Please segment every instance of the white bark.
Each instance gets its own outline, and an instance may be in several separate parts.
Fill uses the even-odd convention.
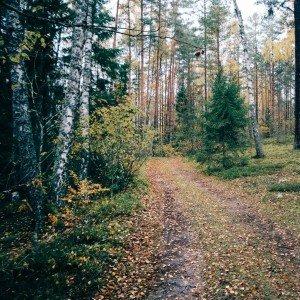
[[[41,169],[35,147],[33,129],[31,122],[27,85],[25,78],[25,68],[24,63],[17,55],[19,49],[18,48],[23,39],[24,31],[20,22],[18,14],[11,10],[8,13],[8,27],[12,34],[11,39],[11,45],[8,50],[15,63],[12,67],[11,72],[12,96],[13,129],[14,147],[14,161],[17,167],[17,180],[16,185],[24,184],[28,185],[28,188],[30,199],[33,203],[35,209],[36,223],[36,233],[38,232],[41,226],[42,213],[43,195],[40,188],[34,186],[33,181],[39,178],[41,174]],[[18,1],[12,1],[11,5],[20,10]]]
[[[82,64],[81,85],[81,95],[79,111],[80,116],[79,117],[80,134],[81,134],[80,138],[82,139],[82,151],[80,154],[80,164],[79,175],[80,179],[86,179],[88,174],[89,152],[89,115],[90,95],[91,73],[92,39],[93,38],[92,33],[88,28],[85,31],[85,39],[83,60]],[[86,18],[86,22],[88,26],[92,26],[92,6],[90,1],[86,1],[86,5],[85,10],[87,13]]]
[[[252,64],[252,60],[249,54],[249,48],[248,41],[246,37],[244,24],[241,12],[239,8],[236,0],[233,0],[233,2],[240,29],[240,36],[243,48],[243,67],[246,78],[246,85],[245,87],[247,91],[249,96],[250,110],[251,123],[252,127],[252,131],[255,143],[256,153],[257,157],[261,158],[265,156],[258,124],[256,118],[256,106],[255,102],[254,89],[251,73]]]
[[[62,117],[60,125],[58,147],[56,161],[54,168],[54,185],[57,203],[59,206],[61,202],[61,198],[65,191],[65,186],[66,168],[68,161],[68,156],[71,146],[73,131],[74,119],[76,107],[78,107],[80,94],[80,88],[81,70],[83,57],[84,29],[81,27],[74,27],[73,29],[71,45],[71,51],[70,55],[71,57],[68,78],[65,93],[65,100],[62,109]],[[82,10],[82,1],[76,0],[73,8],[76,14],[74,22],[76,24],[81,24],[85,19],[85,14]]]

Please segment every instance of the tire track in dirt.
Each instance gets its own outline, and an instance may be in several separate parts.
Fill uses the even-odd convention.
[[[179,204],[174,197],[174,188],[170,182],[166,182],[162,177],[162,174],[154,170],[150,170],[149,177],[154,194],[161,199],[161,220],[163,227],[162,245],[157,257],[158,266],[156,272],[157,278],[153,288],[147,298],[148,300],[187,299],[201,299],[203,287],[203,281],[201,277],[201,265],[203,265],[201,251],[197,243],[197,239],[186,216],[184,214]]]
[[[252,198],[240,188],[234,188],[227,182],[223,182],[211,177],[206,176],[196,171],[194,167],[180,158],[156,159],[149,164],[148,173],[151,186],[155,189],[155,193],[162,203],[161,212],[161,222],[164,228],[163,233],[163,246],[158,258],[160,262],[157,271],[158,279],[155,286],[147,299],[151,300],[160,299],[212,299],[265,299],[263,295],[268,295],[273,299],[298,299],[299,285],[296,278],[300,272],[299,263],[299,241],[296,236],[267,218],[260,209],[256,206],[260,200]],[[218,246],[223,238],[226,252],[219,251]],[[241,298],[226,298],[239,293]],[[246,262],[246,270],[241,262]],[[247,271],[248,266],[254,273]],[[200,243],[205,246],[202,251]],[[210,250],[211,245],[214,250]]]
[[[272,246],[276,251],[279,256],[293,263],[296,269],[300,267],[300,247],[299,240],[288,230],[280,228],[272,221],[263,216],[244,200],[241,199],[248,196],[239,192],[239,195],[233,194],[226,189],[226,186],[219,186],[209,178],[191,170],[192,171],[185,171],[178,169],[176,171],[183,173],[185,178],[194,182],[198,188],[207,194],[211,198],[217,201],[220,206],[231,216],[234,223],[239,223],[244,226],[253,231]]]

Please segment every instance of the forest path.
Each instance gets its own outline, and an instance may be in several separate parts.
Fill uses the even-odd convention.
[[[240,188],[232,186],[230,182],[224,182],[197,172],[193,164],[177,157],[152,159],[147,166],[147,174],[150,184],[151,194],[159,204],[157,211],[162,227],[161,245],[157,258],[156,280],[154,286],[147,299],[151,300],[162,299],[298,299],[300,292],[298,279],[300,275],[299,260],[299,240],[264,216],[259,207],[259,200],[248,195]]]

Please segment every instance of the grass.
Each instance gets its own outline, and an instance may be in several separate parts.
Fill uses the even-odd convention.
[[[286,143],[278,143],[273,139],[266,139],[264,142],[264,148],[266,153],[266,157],[262,159],[250,158],[248,164],[241,166],[237,166],[224,170],[217,170],[209,174],[217,177],[223,180],[231,181],[233,186],[242,187],[246,192],[251,194],[255,198],[261,199],[259,205],[260,209],[269,216],[268,217],[283,226],[288,226],[298,232],[300,231],[300,193],[300,151],[293,151],[292,142]],[[246,155],[249,157],[253,157],[255,153],[254,149],[250,149]],[[200,170],[203,170],[203,166],[200,166]]]
[[[300,176],[300,152],[292,149],[292,143],[278,143],[272,139],[268,139],[264,141],[264,146],[266,154],[266,157],[262,159],[251,158],[248,163],[241,166],[234,166],[228,169],[218,169],[210,171],[210,175],[214,175],[223,179],[230,180],[245,177],[253,177],[258,176],[271,175],[276,174],[282,172],[289,172]],[[254,149],[249,149],[246,155],[250,157],[254,155]]]
[[[288,172],[298,174],[300,175],[300,152],[292,150],[292,144],[286,144],[278,143],[272,139],[267,139],[264,143],[264,147],[266,154],[266,158],[261,159],[253,158],[250,159],[248,164],[241,166],[235,166],[231,168],[224,170],[218,170],[212,174],[223,179],[230,180],[245,177],[253,177],[258,176],[271,175],[276,174],[282,172]],[[254,151],[255,150],[251,149],[245,154],[250,157],[254,155]]]
[[[300,192],[300,182],[290,182],[286,183],[280,183],[274,184],[269,187],[269,191],[272,192]]]
[[[0,293],[2,299],[76,299],[92,297],[94,292],[99,291],[104,283],[107,270],[117,263],[122,256],[128,235],[131,229],[129,220],[132,214],[136,212],[141,206],[139,198],[142,188],[138,187],[111,197],[102,197],[95,201],[79,201],[66,206],[61,213],[56,215],[49,214],[46,231],[42,238],[38,249],[33,249],[30,242],[32,222],[29,212],[11,208],[1,209],[1,220],[5,221],[0,223],[1,236],[0,243],[1,247],[0,254]]]
[[[257,165],[253,164],[252,164],[245,166],[236,166],[229,169],[220,171],[213,174],[223,179],[230,180],[243,177],[257,176],[273,174],[283,169],[283,165],[279,163],[279,164],[266,165],[258,163]]]

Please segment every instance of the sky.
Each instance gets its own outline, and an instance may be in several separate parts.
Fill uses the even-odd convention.
[[[239,6],[245,19],[250,17],[256,12],[261,14],[265,12],[266,11],[266,7],[262,5],[259,5],[255,4],[256,0],[237,0]]]
[[[244,19],[247,19],[252,16],[256,12],[262,14],[266,12],[266,7],[262,5],[258,5],[254,3],[258,0],[237,0],[239,6],[242,12]],[[115,8],[117,0],[110,0],[109,3],[108,8],[112,10],[113,12],[115,9]],[[227,0],[224,2],[232,2],[231,0]]]

